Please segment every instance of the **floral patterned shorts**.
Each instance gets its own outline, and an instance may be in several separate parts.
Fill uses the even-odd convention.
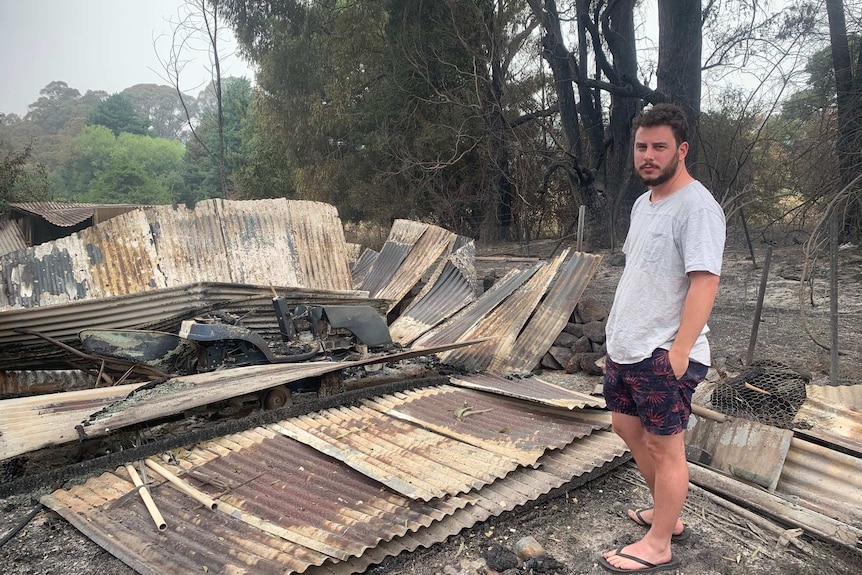
[[[691,399],[696,386],[705,379],[709,367],[696,362],[690,362],[686,372],[679,380],[675,376],[668,357],[668,350],[656,349],[651,357],[634,364],[617,364],[608,357],[605,358],[606,371],[603,390],[608,409],[615,412],[638,417],[647,432],[657,435],[670,435],[683,432],[687,426],[691,410]]]

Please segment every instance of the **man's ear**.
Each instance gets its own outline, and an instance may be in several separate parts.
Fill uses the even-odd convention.
[[[678,152],[678,157],[680,161],[684,160],[686,158],[689,148],[689,144],[686,140],[679,145]]]

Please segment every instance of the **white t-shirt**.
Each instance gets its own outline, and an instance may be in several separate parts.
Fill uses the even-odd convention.
[[[631,224],[623,248],[626,258],[625,268],[617,289],[606,327],[608,356],[616,363],[633,364],[650,357],[656,348],[670,349],[679,327],[689,284],[688,272],[705,271],[720,276],[726,232],[724,212],[711,194],[700,182],[694,181],[665,198],[651,203],[649,190],[637,198],[631,212]],[[710,350],[706,335],[710,328],[705,326],[690,353],[690,360],[710,366]]]

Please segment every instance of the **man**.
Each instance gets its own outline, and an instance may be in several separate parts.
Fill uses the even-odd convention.
[[[637,175],[649,189],[633,205],[629,230],[623,249],[627,260],[607,322],[607,351],[604,395],[612,416],[613,428],[626,442],[655,502],[652,509],[629,510],[630,519],[649,528],[645,536],[636,543],[605,552],[599,560],[604,569],[614,572],[651,572],[674,569],[680,562],[672,556],[671,541],[686,538],[691,531],[678,520],[688,491],[688,473],[683,435],[691,412],[691,398],[696,385],[705,378],[710,362],[707,321],[718,289],[726,231],[724,213],[709,191],[690,175],[684,163],[688,149],[686,116],[678,106],[658,103],[635,120],[634,165]]]

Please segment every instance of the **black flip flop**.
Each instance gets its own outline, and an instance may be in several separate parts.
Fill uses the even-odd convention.
[[[634,569],[624,569],[613,566],[602,556],[599,557],[599,564],[606,570],[613,573],[652,573],[677,569],[680,565],[680,561],[673,557],[668,562],[660,564],[654,564],[637,557],[620,552],[624,547],[619,547],[615,552],[615,554],[626,559],[639,563],[645,567]]]
[[[686,541],[691,537],[692,531],[687,525],[684,525],[683,531],[678,534],[673,534],[671,538],[672,542],[680,543]],[[647,509],[636,509],[628,511],[632,511],[637,519],[627,516],[636,524],[649,528],[652,525],[644,519],[641,514],[641,513]]]

